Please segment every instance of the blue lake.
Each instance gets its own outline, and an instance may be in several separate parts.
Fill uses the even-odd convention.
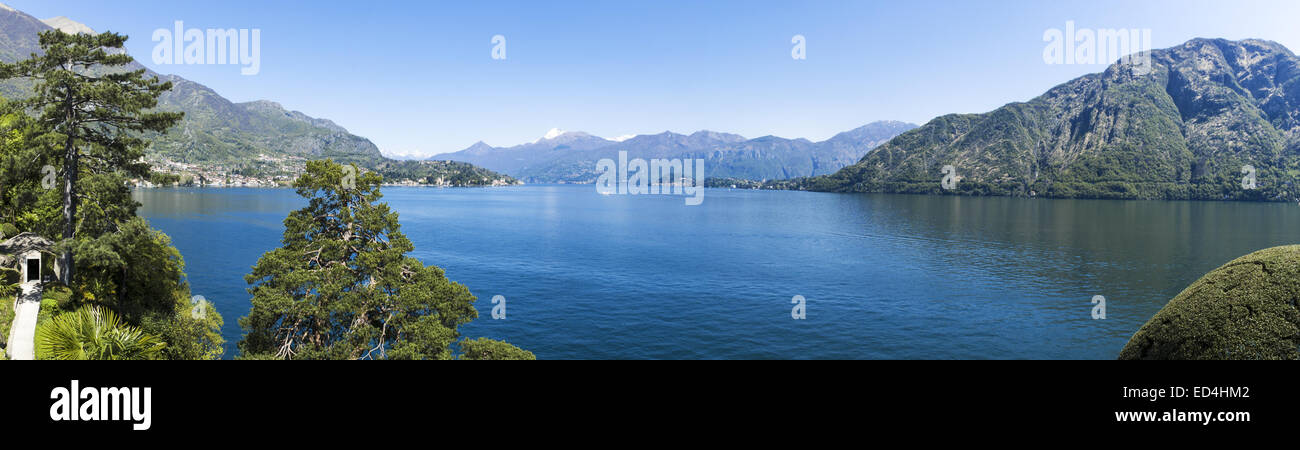
[[[1203,274],[1236,257],[1266,247],[1300,242],[1300,206],[1289,204],[1028,199],[821,193],[709,189],[701,206],[686,206],[681,196],[600,196],[593,186],[536,185],[500,188],[384,188],[385,200],[400,214],[402,229],[417,246],[413,256],[439,267],[478,296],[480,318],[461,329],[464,336],[504,339],[546,359],[589,358],[1073,358],[1114,358],[1132,333],[1174,295]],[[137,189],[142,214],[173,239],[185,258],[193,293],[212,301],[224,317],[228,359],[241,333],[236,320],[249,312],[244,276],[262,253],[279,246],[284,216],[305,203],[289,189]],[[791,319],[792,296],[806,298],[806,320]],[[493,295],[506,297],[506,319],[491,319]],[[1094,295],[1106,298],[1107,319],[1092,319]]]

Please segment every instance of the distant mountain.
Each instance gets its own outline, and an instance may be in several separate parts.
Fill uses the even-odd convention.
[[[380,150],[366,139],[351,134],[332,122],[306,116],[302,113],[287,111],[272,101],[255,101],[239,104],[227,100],[209,88],[176,75],[161,75],[146,69],[146,76],[173,82],[172,90],[161,96],[159,103],[160,110],[185,112],[185,120],[155,140],[149,154],[187,163],[237,163],[263,153],[274,156],[335,157],[340,160],[371,164],[381,160]],[[11,8],[0,8],[0,60],[11,62],[24,58],[40,50],[36,34],[57,26],[60,30],[94,34],[90,27],[61,16],[42,21]],[[8,82],[0,90],[8,98],[20,98],[27,95],[30,84]],[[144,69],[136,61],[126,69]]]
[[[466,162],[508,174],[532,173],[542,166],[561,160],[568,154],[608,146],[616,142],[579,132],[550,133],[531,143],[502,148],[493,147],[481,141],[459,152],[437,155],[430,159],[442,159]]]
[[[311,118],[299,112],[286,110],[276,103],[265,101],[234,104],[206,86],[174,75],[161,75],[146,68],[146,75],[173,82],[173,88],[159,99],[159,110],[184,112],[185,116],[181,123],[156,139],[148,154],[191,163],[235,163],[265,154],[275,156],[332,157],[343,161],[372,164],[383,158],[376,146],[367,139],[350,134],[347,130],[327,120]],[[56,27],[66,32],[95,32],[91,28],[65,17],[57,17],[43,21],[8,7],[2,7],[0,13],[0,60],[13,62],[39,52],[38,33]],[[0,92],[9,99],[27,96],[30,84],[21,82],[0,83]],[[126,68],[132,70],[145,68],[138,63],[133,63]]]
[[[943,116],[888,141],[856,163],[832,175],[799,181],[800,188],[849,192],[941,192],[942,167],[952,164],[960,178],[957,193],[1102,198],[1198,199],[1297,199],[1300,173],[1300,59],[1278,43],[1256,40],[1195,39],[1179,46],[1151,52],[1150,71],[1130,63],[1116,63],[1101,73],[1087,75],[1064,83],[1025,103],[1012,103],[985,114],[956,114]],[[1244,165],[1255,168],[1256,189],[1243,189]]]
[[[150,136],[154,142],[147,151],[147,157],[244,173],[262,173],[280,171],[285,164],[295,164],[301,160],[327,158],[372,169],[402,167],[401,174],[414,174],[422,167],[430,171],[421,177],[452,179],[480,179],[486,176],[493,180],[514,181],[498,174],[464,165],[398,164],[384,157],[373,143],[328,120],[310,117],[300,112],[287,110],[277,103],[269,101],[233,103],[206,86],[178,76],[157,74],[136,62],[125,68],[129,70],[145,69],[147,74],[172,83],[174,88],[160,96],[158,110],[185,112],[184,120],[161,136]],[[13,62],[39,52],[38,33],[55,28],[68,32],[95,33],[90,27],[61,16],[42,21],[0,3],[0,61]],[[29,95],[32,84],[28,81],[14,80],[0,83],[0,94],[7,98],[20,98]],[[448,172],[466,169],[466,174]]]
[[[873,148],[893,137],[917,126],[900,122],[887,121],[873,123],[838,135],[826,141],[814,143],[805,139],[788,139],[771,136],[747,139],[740,135],[710,131],[700,131],[687,135],[669,132],[651,135],[623,136],[616,140],[606,139],[579,132],[562,133],[554,130],[533,143],[501,148],[479,142],[461,151],[437,156],[437,158],[468,162],[533,182],[593,182],[596,178],[595,163],[602,158],[617,158],[618,152],[627,151],[630,158],[705,158],[706,177],[759,180],[828,174],[856,161]]]

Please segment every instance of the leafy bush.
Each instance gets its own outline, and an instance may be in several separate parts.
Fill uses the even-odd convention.
[[[462,354],[459,359],[466,360],[536,360],[536,356],[531,352],[502,341],[498,341],[484,338],[462,340],[459,344]]]

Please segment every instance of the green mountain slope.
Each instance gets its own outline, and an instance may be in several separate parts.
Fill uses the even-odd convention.
[[[870,152],[857,163],[828,176],[797,180],[795,187],[822,191],[942,193],[943,166],[953,165],[960,179],[954,193],[985,195],[1035,195],[1088,198],[1203,199],[1281,200],[1297,198],[1296,180],[1300,172],[1300,59],[1277,43],[1255,40],[1238,41],[1195,39],[1177,47],[1151,52],[1151,71],[1136,70],[1138,66],[1117,63],[1101,73],[1087,75],[1060,85],[1027,102],[1009,104],[989,113],[945,115],[901,135]],[[1242,188],[1244,165],[1255,167],[1256,189]]]
[[[161,136],[148,136],[153,141],[146,155],[159,170],[192,172],[204,179],[223,179],[225,174],[237,174],[266,179],[298,172],[306,160],[327,158],[381,172],[389,182],[407,179],[481,180],[488,177],[487,184],[513,183],[513,178],[466,164],[407,164],[384,157],[376,146],[366,138],[354,135],[329,120],[313,118],[270,101],[234,103],[204,85],[173,75],[162,75],[146,69],[146,75],[173,82],[173,88],[159,98],[159,110],[185,112],[184,120]],[[39,52],[38,33],[52,29],[51,25],[0,3],[0,61],[13,62]],[[0,97],[19,98],[29,95],[32,83],[25,80],[0,81]],[[50,21],[71,31],[90,28],[65,18]],[[135,71],[144,67],[136,62],[126,68]]]

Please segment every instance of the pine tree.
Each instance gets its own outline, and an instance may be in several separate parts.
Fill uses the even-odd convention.
[[[465,286],[447,279],[443,271],[406,255],[415,247],[401,231],[397,213],[379,201],[381,177],[373,172],[358,174],[356,166],[344,166],[328,161],[311,161],[294,185],[300,195],[310,200],[305,208],[290,213],[284,223],[283,247],[264,254],[245,278],[251,285],[252,305],[249,315],[239,321],[247,334],[238,345],[244,357],[284,359],[452,359],[451,347],[459,337],[458,327],[477,317],[473,296]],[[492,341],[475,341],[472,348],[484,350],[473,355],[532,356],[509,344]]]
[[[158,97],[172,86],[170,82],[160,82],[155,78],[145,79],[145,69],[124,70],[135,61],[122,49],[127,37],[113,32],[98,34],[67,34],[57,29],[40,33],[38,40],[44,54],[32,54],[28,59],[11,64],[0,63],[0,79],[27,78],[36,80],[33,96],[21,101],[22,106],[37,113],[37,122],[44,130],[40,144],[52,152],[49,159],[61,165],[60,177],[63,200],[63,252],[60,258],[61,278],[65,284],[72,285],[74,273],[73,246],[82,227],[79,222],[78,208],[83,199],[80,181],[83,176],[117,173],[140,178],[148,176],[148,167],[142,160],[149,142],[139,137],[142,132],[162,132],[182,119],[182,113],[145,111],[157,106]],[[129,205],[97,204],[99,209],[130,209],[130,214],[96,213],[124,218],[135,213]]]

